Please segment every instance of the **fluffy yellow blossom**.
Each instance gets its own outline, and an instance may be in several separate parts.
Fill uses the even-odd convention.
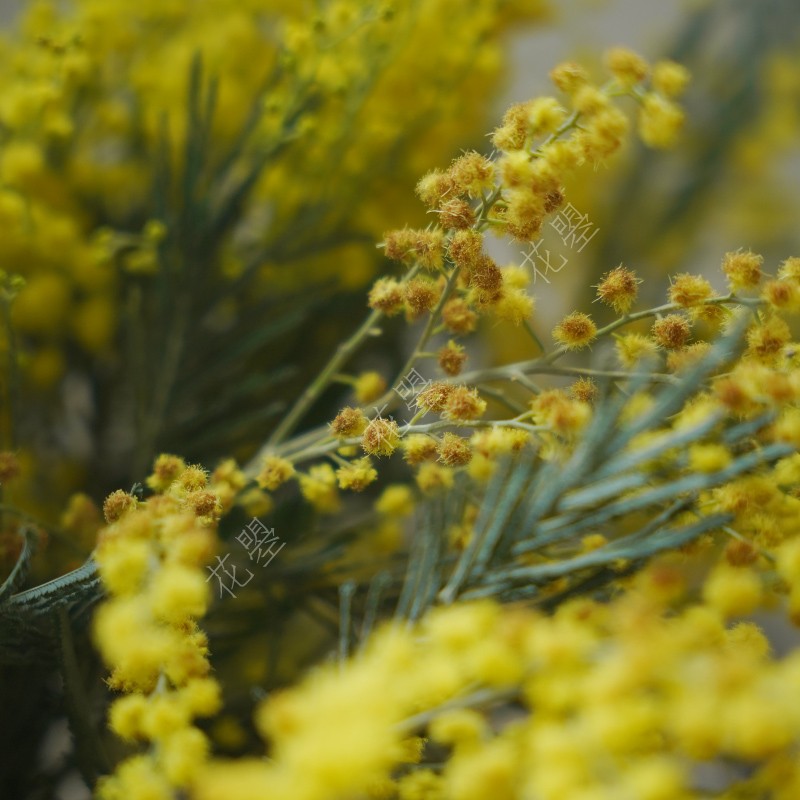
[[[632,333],[617,336],[615,346],[617,355],[622,365],[629,368],[634,366],[641,361],[646,361],[655,358],[658,351],[656,342],[652,339],[640,334]]]
[[[638,285],[641,281],[636,276],[634,272],[621,265],[604,275],[597,287],[597,298],[620,314],[626,314],[634,303],[638,293]]]
[[[347,490],[361,491],[376,480],[378,476],[377,472],[372,465],[368,456],[352,462],[345,466],[340,467],[336,472],[339,488]]]
[[[335,472],[329,464],[318,464],[311,467],[307,474],[299,474],[299,485],[303,497],[322,513],[334,513],[340,508],[340,499],[336,488],[337,480]]]
[[[684,123],[684,115],[679,106],[661,96],[649,92],[643,99],[638,121],[639,131],[641,138],[648,146],[661,149],[672,147],[675,143]]]
[[[260,487],[271,491],[275,490],[290,479],[295,475],[295,470],[291,462],[283,458],[273,455],[268,455],[264,459],[260,470],[256,479]]]
[[[690,79],[690,75],[687,69],[682,65],[670,60],[657,61],[653,67],[652,80],[653,88],[666,97],[676,97],[682,94]]]
[[[410,488],[403,484],[393,484],[385,488],[375,503],[375,509],[381,514],[392,517],[399,517],[408,515],[413,510],[414,504],[414,500],[412,492]]]
[[[385,391],[387,386],[386,381],[379,373],[372,371],[360,374],[357,378],[354,386],[355,396],[359,404],[366,405],[373,401],[378,399]]]

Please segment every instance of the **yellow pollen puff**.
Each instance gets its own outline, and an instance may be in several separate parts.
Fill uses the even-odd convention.
[[[675,143],[684,123],[684,113],[680,107],[659,95],[650,93],[645,96],[640,109],[638,121],[639,134],[643,142],[652,148],[661,149],[672,147]]]
[[[658,352],[657,344],[651,338],[634,333],[616,336],[615,347],[617,356],[623,366],[630,368],[643,361],[648,361],[655,358]]]
[[[454,194],[455,186],[452,176],[448,172],[444,172],[440,170],[433,170],[422,177],[417,184],[416,189],[417,195],[424,204],[430,208],[435,208]]]
[[[698,472],[709,473],[718,471],[725,468],[731,463],[732,459],[731,453],[724,445],[718,444],[699,444],[692,446],[689,450],[689,469],[694,472]]]
[[[606,67],[623,86],[630,87],[644,80],[649,71],[649,65],[640,55],[626,48],[618,47],[609,50],[605,56]]]
[[[428,730],[432,739],[442,744],[451,746],[477,743],[488,736],[489,731],[485,718],[477,710],[466,708],[445,711],[436,716],[429,726]]]
[[[597,298],[620,314],[625,314],[629,311],[636,299],[638,292],[638,285],[641,281],[637,279],[636,274],[632,271],[621,265],[605,274],[597,287]]]
[[[308,474],[300,474],[299,479],[300,490],[305,499],[309,501],[317,510],[323,513],[334,513],[340,509],[340,499],[336,488],[337,482],[336,474],[330,464],[319,464],[311,467]]]
[[[415,479],[418,486],[424,494],[433,494],[440,491],[452,488],[454,480],[453,471],[446,467],[433,463],[428,462],[421,465],[418,471]]]
[[[584,85],[579,88],[572,98],[572,105],[574,110],[587,117],[591,117],[603,111],[607,110],[610,106],[610,101],[607,95],[595,86],[589,85]]]
[[[522,289],[513,288],[507,290],[503,290],[500,299],[489,307],[488,311],[492,317],[506,321],[516,326],[521,325],[532,316],[534,309],[534,298]]]
[[[756,610],[761,601],[762,595],[761,579],[756,573],[745,567],[732,567],[723,563],[715,567],[703,586],[703,596],[706,602],[724,617],[744,616]]]
[[[148,700],[143,694],[135,693],[120,697],[113,702],[109,709],[109,728],[126,741],[133,741],[143,736],[142,719],[148,707]]]
[[[365,457],[341,467],[336,472],[339,488],[345,490],[362,491],[377,479],[377,471],[373,468],[369,457]]]
[[[355,395],[356,399],[360,405],[365,405],[381,397],[386,390],[387,386],[386,380],[379,373],[372,371],[368,371],[360,374],[356,379],[354,386]]]
[[[533,137],[537,137],[555,132],[563,122],[567,114],[566,110],[553,98],[545,97],[536,99],[529,104],[527,111],[528,115],[529,135]]]
[[[149,739],[160,740],[180,730],[185,729],[189,722],[190,716],[188,710],[180,700],[176,692],[167,692],[163,694],[157,694],[149,698],[147,706],[142,716],[142,731]]]
[[[375,510],[380,514],[390,517],[401,517],[406,516],[413,512],[414,506],[414,498],[412,490],[407,486],[403,484],[394,484],[385,488],[375,503]]]
[[[414,465],[435,459],[438,453],[438,447],[436,442],[432,437],[425,434],[411,434],[403,438],[402,443],[402,447],[404,455],[404,460],[409,464]]]
[[[368,304],[370,308],[381,311],[388,316],[393,316],[397,314],[402,310],[404,301],[404,291],[402,285],[396,280],[389,278],[382,278],[375,282],[368,295]]]
[[[584,68],[576,62],[572,61],[567,61],[559,64],[551,70],[550,77],[554,85],[561,91],[568,95],[572,95],[580,88],[588,82],[588,75]]]
[[[210,749],[209,742],[203,733],[196,728],[188,727],[181,730],[176,731],[159,742],[159,762],[166,776],[173,785],[181,787],[188,786],[196,777],[198,771],[207,757]]]
[[[664,60],[656,63],[653,68],[652,81],[653,88],[665,96],[670,98],[680,96],[684,91],[690,80],[690,73],[684,66],[670,60]]]
[[[210,589],[205,575],[197,569],[192,569],[182,565],[172,564],[164,566],[157,571],[148,590],[148,595],[154,617],[173,624],[179,624],[191,617],[197,618],[203,616],[207,608],[210,597]]]
[[[287,460],[275,455],[268,455],[264,459],[260,470],[256,478],[259,487],[270,491],[274,491],[290,479],[295,475],[295,470],[292,464]]]
[[[155,557],[152,547],[147,541],[118,537],[113,539],[106,539],[99,544],[95,553],[95,558],[103,584],[112,594],[119,595],[134,594],[143,583],[150,561]]]
[[[782,280],[788,280],[796,283],[800,283],[800,257],[790,257],[783,261],[778,272],[778,278]]]
[[[525,187],[530,185],[533,179],[533,169],[531,156],[529,152],[524,150],[514,150],[506,153],[501,157],[499,164],[501,176],[504,186],[510,188]]]
[[[179,494],[196,491],[206,487],[208,480],[208,473],[201,465],[190,465],[180,473],[171,487],[172,491]]]

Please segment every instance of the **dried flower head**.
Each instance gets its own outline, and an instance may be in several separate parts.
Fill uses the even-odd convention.
[[[446,302],[442,310],[442,319],[444,324],[451,332],[462,335],[474,331],[477,324],[477,315],[463,298],[452,298]]]
[[[358,408],[346,407],[339,412],[330,425],[332,434],[340,438],[345,438],[359,435],[363,432],[369,422],[362,410]]]
[[[438,448],[439,460],[445,465],[454,467],[466,465],[472,459],[472,452],[468,440],[450,432],[446,432],[443,436]]]
[[[427,278],[417,277],[410,280],[405,284],[404,293],[406,306],[412,319],[417,318],[434,308],[440,296],[440,288],[435,282]]]
[[[689,322],[684,316],[677,314],[672,314],[657,319],[652,326],[651,335],[658,345],[666,349],[672,350],[682,348],[689,340],[691,336],[691,327]]]
[[[444,406],[443,416],[448,419],[463,421],[479,419],[484,413],[486,409],[486,402],[478,394],[477,389],[471,389],[464,385],[459,385],[452,388]]]
[[[503,284],[503,276],[502,272],[495,262],[488,255],[482,255],[478,261],[468,272],[468,283],[471,288],[475,289],[480,302],[490,302],[498,300]]]
[[[362,435],[361,445],[365,452],[371,455],[382,456],[391,455],[400,443],[399,426],[394,420],[377,417],[369,422]]]
[[[778,354],[791,339],[791,332],[787,323],[777,315],[772,315],[760,324],[751,328],[748,332],[747,337],[748,351],[759,358],[768,359]]]
[[[457,376],[462,370],[467,357],[463,347],[452,340],[451,340],[437,352],[437,357],[440,368],[449,376]]]
[[[425,388],[419,392],[416,398],[416,406],[427,411],[439,412],[443,411],[450,396],[455,388],[452,384],[439,381],[431,383]]]
[[[20,473],[20,466],[18,458],[13,452],[8,451],[4,451],[0,453],[0,484],[4,484],[15,479]]]
[[[599,395],[599,390],[597,384],[591,378],[581,377],[570,386],[569,390],[571,396],[575,399],[588,404],[593,404]]]
[[[553,330],[553,337],[558,343],[571,350],[577,350],[587,346],[594,340],[597,330],[596,325],[586,313],[576,311],[563,318]]]
[[[765,285],[762,292],[762,297],[773,309],[785,311],[789,313],[796,313],[800,312],[800,284],[790,279],[769,280]]]
[[[483,252],[483,236],[478,232],[472,229],[457,231],[453,236],[448,246],[448,255],[455,265],[465,270],[469,270],[478,264]]]
[[[413,260],[413,247],[416,236],[416,232],[407,228],[405,229],[391,231],[385,234],[383,243],[385,255],[392,260],[408,263]]]
[[[459,230],[470,228],[475,222],[475,213],[472,207],[467,201],[460,198],[454,198],[442,203],[439,213],[439,221],[442,228]]]
[[[404,305],[404,295],[403,286],[397,281],[391,278],[379,278],[372,287],[368,296],[368,304],[370,308],[381,311],[388,316],[394,316],[402,310]]]
[[[103,512],[106,522],[110,524],[118,520],[124,515],[136,509],[138,502],[136,497],[122,490],[116,490],[107,496],[103,505]]]

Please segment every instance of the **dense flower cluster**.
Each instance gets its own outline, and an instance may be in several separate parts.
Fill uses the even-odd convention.
[[[96,645],[112,671],[107,683],[114,690],[124,692],[109,707],[109,727],[127,742],[149,742],[149,751],[120,762],[114,775],[102,781],[98,796],[112,800],[127,798],[169,798],[176,788],[189,786],[210,749],[206,736],[193,724],[194,718],[214,715],[221,707],[220,686],[210,674],[207,636],[196,623],[205,613],[211,598],[205,566],[216,549],[216,522],[245,481],[233,465],[226,465],[209,478],[203,468],[187,465],[177,456],[161,455],[147,483],[157,492],[142,504],[133,496],[121,491],[110,494],[103,507],[108,525],[99,532],[95,557],[103,584],[110,597],[97,611],[94,628]]]
[[[400,207],[382,188],[386,184],[402,185],[450,151],[456,136],[483,126],[483,98],[495,87],[502,68],[500,41],[511,23],[542,18],[542,4],[484,1],[464,6],[444,0],[418,4],[340,0],[319,4],[316,12],[277,0],[145,2],[80,0],[65,4],[39,0],[27,6],[19,31],[0,43],[0,123],[4,132],[0,166],[0,268],[19,273],[26,283],[10,310],[16,338],[0,344],[14,358],[25,393],[60,414],[58,394],[66,376],[93,385],[98,410],[130,375],[118,365],[129,358],[128,328],[144,318],[147,298],[163,275],[199,269],[219,301],[215,317],[229,325],[246,319],[265,296],[336,278],[345,288],[360,287],[374,274],[376,254],[372,243]],[[21,480],[16,490],[20,505],[55,508],[69,491],[79,488],[87,464],[86,447],[56,448],[25,440],[25,457],[35,464],[37,483]],[[193,225],[213,231],[212,240],[187,244]],[[17,428],[29,426],[24,405],[18,407]],[[398,138],[413,127],[413,148]],[[397,101],[413,93],[413,106]]]
[[[95,612],[91,639],[109,671],[108,728],[130,749],[96,785],[104,800],[340,800],[344,798],[552,800],[792,800],[800,794],[800,655],[777,656],[750,615],[766,609],[800,626],[800,369],[795,327],[800,308],[800,257],[774,260],[743,248],[723,254],[718,271],[674,273],[658,306],[641,270],[615,260],[599,269],[592,308],[572,308],[544,335],[527,265],[497,263],[489,236],[528,246],[567,204],[574,181],[613,159],[636,134],[649,148],[671,148],[681,132],[688,70],[669,60],[651,63],[624,47],[607,52],[602,82],[576,61],[561,63],[550,73],[557,95],[514,104],[491,135],[491,155],[468,149],[443,168],[431,169],[462,127],[476,122],[479,104],[455,115],[458,85],[480,96],[497,76],[497,38],[509,20],[541,13],[538,3],[430,1],[423,4],[337,0],[308,9],[276,1],[82,0],[68,13],[38,1],[26,15],[24,43],[3,43],[8,69],[0,69],[0,121],[7,136],[0,158],[0,306],[6,318],[7,398],[23,388],[47,394],[66,375],[120,360],[119,303],[134,317],[150,291],[170,324],[160,370],[146,364],[133,391],[153,394],[136,419],[151,445],[171,403],[192,305],[172,309],[166,288],[183,262],[202,265],[195,281],[223,297],[203,321],[216,336],[274,291],[337,271],[351,287],[372,277],[371,259],[357,242],[377,237],[395,272],[374,281],[367,294],[368,317],[335,353],[244,466],[229,457],[211,471],[164,452],[142,483],[107,494],[101,512],[85,494],[73,494],[56,533],[89,550],[105,596]],[[283,561],[258,576],[245,602],[220,602],[206,632],[198,624],[213,604],[207,570],[223,539],[242,518],[274,511],[297,525]],[[432,223],[383,232],[387,213],[373,201],[398,159],[419,179],[415,190]],[[469,335],[498,320],[515,327],[532,356],[488,365]],[[359,352],[393,325],[418,335],[396,375]],[[31,454],[17,447],[8,410],[0,483],[15,490],[31,476]],[[30,559],[26,512],[9,506],[15,558],[14,581]],[[243,643],[241,662],[257,662],[232,703],[225,678],[241,666],[230,651]],[[336,397],[326,424],[296,433],[324,397]],[[414,124],[413,158],[396,158]],[[10,595],[22,610],[48,599]],[[237,606],[244,624],[221,633]],[[0,588],[0,611],[15,586]],[[355,508],[352,521],[328,517]],[[189,97],[187,116],[170,116]],[[189,402],[182,421],[203,410]]]
[[[673,800],[705,797],[703,783],[710,780],[712,764],[723,774],[727,762],[748,764],[748,777],[724,777],[728,790],[716,797],[766,796],[788,800],[800,791],[800,774],[793,754],[800,741],[800,709],[787,699],[797,693],[800,665],[797,655],[774,659],[765,635],[751,622],[726,623],[726,615],[710,605],[689,604],[677,613],[665,613],[687,590],[681,556],[659,560],[637,577],[620,598],[606,605],[582,599],[563,605],[553,617],[485,602],[435,610],[412,630],[390,626],[375,634],[367,650],[342,669],[322,666],[297,687],[268,699],[257,711],[256,724],[269,746],[270,760],[213,762],[202,770],[194,797],[209,800],[230,792],[243,800],[265,797],[319,800],[344,796],[477,800],[487,797],[593,798],[630,797],[639,800]]]

